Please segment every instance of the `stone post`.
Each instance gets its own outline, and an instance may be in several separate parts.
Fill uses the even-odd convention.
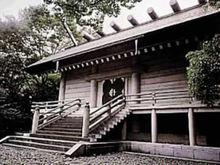
[[[189,138],[190,146],[194,146],[195,145],[195,141],[194,126],[194,116],[193,109],[191,108],[189,108],[188,115],[188,124],[189,134]]]
[[[131,94],[134,95],[140,92],[140,74],[136,72],[134,72],[133,74],[132,72],[131,81]],[[133,99],[139,98],[136,96],[132,96],[132,100]],[[138,103],[138,101],[134,101],[133,103]]]
[[[151,139],[152,143],[156,143],[157,141],[157,116],[156,111],[157,110],[153,109],[151,115]]]
[[[91,108],[95,108],[97,105],[97,98],[98,84],[96,80],[91,80],[90,85],[91,90],[90,95],[90,104]]]
[[[34,114],[32,122],[32,129],[31,133],[34,134],[36,133],[39,121],[39,106],[37,106],[34,111]]]
[[[83,119],[82,134],[83,139],[84,138],[88,137],[89,131],[89,125],[90,111],[89,103],[87,102],[84,109],[83,115]]]

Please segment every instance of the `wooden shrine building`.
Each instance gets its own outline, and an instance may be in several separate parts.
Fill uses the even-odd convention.
[[[187,52],[198,49],[202,41],[212,38],[215,34],[220,32],[220,10],[216,10],[203,7],[205,1],[200,0],[198,5],[193,7],[182,10],[177,1],[170,0],[170,5],[174,12],[168,16],[159,17],[152,7],[147,10],[147,11],[152,20],[148,22],[140,24],[130,15],[127,20],[131,23],[132,27],[127,29],[122,29],[116,23],[112,22],[111,25],[115,33],[107,35],[99,32],[100,38],[95,38],[87,34],[84,36],[89,42],[67,49],[64,51],[41,60],[31,65],[27,69],[28,73],[39,74],[47,72],[60,72],[62,76],[59,93],[59,101],[49,102],[34,103],[33,107],[37,109],[34,116],[31,136],[38,138],[58,139],[71,141],[71,126],[62,127],[58,129],[58,123],[74,124],[78,123],[80,130],[74,137],[82,137],[76,140],[84,140],[92,142],[105,142],[132,141],[149,144],[149,145],[158,144],[165,145],[165,143],[178,145],[187,147],[202,146],[215,147],[214,154],[220,153],[220,137],[219,132],[220,106],[217,102],[213,108],[210,108],[191,97],[188,91],[186,75],[186,69],[189,64],[185,57]],[[219,158],[204,158],[204,159],[209,160],[219,161]],[[136,151],[145,152],[145,150],[140,146]],[[39,119],[39,113],[44,115],[43,119]],[[168,150],[164,153],[160,150],[162,154],[167,155]],[[51,125],[54,125],[53,129],[49,129]],[[195,159],[203,159],[201,156]],[[146,153],[152,153],[150,150]]]

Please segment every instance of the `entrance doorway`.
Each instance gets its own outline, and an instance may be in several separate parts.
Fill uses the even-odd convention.
[[[103,87],[102,104],[104,104],[116,97],[122,94],[123,92],[124,94],[125,84],[125,79],[123,78],[116,78],[112,79],[104,80]]]

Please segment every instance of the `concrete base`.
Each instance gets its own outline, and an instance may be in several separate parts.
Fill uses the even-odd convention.
[[[85,143],[81,143],[81,146],[79,150],[75,150],[75,152],[71,154],[66,154],[69,156],[91,155],[94,154],[102,154],[111,152],[126,151],[136,152],[140,153],[144,153],[154,155],[159,155],[171,157],[182,158],[193,159],[191,160],[211,161],[216,163],[220,163],[220,148],[212,147],[191,146],[185,145],[164,144],[160,143],[150,143],[146,142],[126,141],[120,141],[118,142],[111,142]]]

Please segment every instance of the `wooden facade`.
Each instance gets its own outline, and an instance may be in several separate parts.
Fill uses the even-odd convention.
[[[91,109],[91,113],[86,115],[90,115],[90,125],[87,123],[88,128],[83,131],[83,136],[87,136],[91,132],[96,129],[101,122],[97,122],[101,119],[92,116],[100,110],[101,116],[106,114],[101,112],[107,112],[106,108],[116,104],[121,99],[113,100],[121,95],[125,95],[125,104],[122,109],[129,110],[129,116],[114,128],[109,134],[103,133],[104,139],[109,140],[115,139],[120,140],[127,140],[169,143],[173,143],[195,145],[205,145],[220,146],[219,135],[198,126],[196,122],[215,120],[217,123],[217,118],[204,119],[202,114],[208,114],[213,113],[220,118],[220,110],[219,105],[210,108],[193,99],[188,91],[186,73],[188,62],[185,57],[186,53],[199,48],[201,41],[211,38],[214,34],[219,32],[220,26],[220,12],[215,10],[211,11],[204,11],[201,4],[195,7],[181,11],[178,4],[172,4],[171,7],[175,13],[171,15],[161,18],[156,17],[155,12],[149,10],[151,16],[153,21],[141,25],[133,20],[134,27],[126,30],[116,29],[117,33],[95,40],[94,39],[89,42],[67,50],[59,54],[32,65],[28,68],[29,72],[36,73],[40,71],[36,69],[42,67],[40,72],[60,71],[62,75],[59,96],[60,100],[81,99],[85,102],[89,102]],[[207,138],[211,138],[215,141],[212,145]],[[83,115],[83,111],[77,115]],[[95,137],[100,138],[97,133]]]

